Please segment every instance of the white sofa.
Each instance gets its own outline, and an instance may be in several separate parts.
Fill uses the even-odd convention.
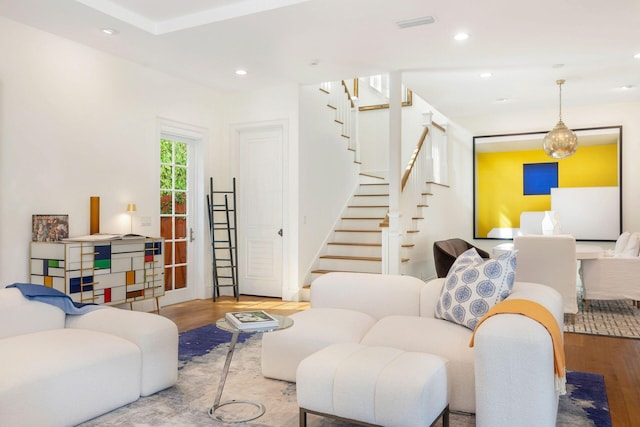
[[[597,300],[607,300],[632,299],[640,308],[640,284],[637,279],[640,275],[640,232],[624,232],[618,239],[614,250],[612,254],[593,259],[586,259],[581,261],[581,272],[584,288],[584,299],[588,301],[592,299]]]
[[[46,303],[26,299],[17,288],[1,288],[0,294],[0,424],[13,427],[26,426],[72,426],[173,385],[177,380],[178,333],[176,325],[169,319],[153,314],[106,307],[80,315],[68,315],[60,308]]]
[[[406,351],[430,353],[447,359],[451,385],[450,407],[452,411],[476,413],[476,425],[496,427],[556,426],[558,396],[555,390],[553,349],[550,335],[542,325],[531,319],[520,315],[505,314],[488,318],[476,332],[474,348],[469,347],[472,330],[434,317],[434,311],[444,279],[435,279],[426,283],[414,277],[357,273],[329,273],[315,280],[311,287],[311,308],[293,315],[294,327],[264,335],[262,342],[262,371],[264,376],[289,381],[295,381],[297,367],[304,358],[334,343],[353,342],[374,346],[389,346]],[[530,299],[547,307],[561,326],[563,319],[562,298],[558,292],[544,285],[516,282],[509,298]]]

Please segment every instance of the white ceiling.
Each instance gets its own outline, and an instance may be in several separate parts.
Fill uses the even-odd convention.
[[[288,82],[307,84],[401,70],[406,85],[451,119],[510,111],[558,107],[557,79],[567,79],[563,89],[563,107],[640,101],[640,60],[632,57],[640,52],[640,0],[539,0],[535,1],[501,0],[101,0],[0,0],[0,15],[168,73],[224,91],[252,90]],[[436,23],[399,30],[395,21],[433,15]],[[471,37],[462,43],[452,39],[458,31],[467,31]],[[118,29],[118,35],[109,37],[99,31],[106,27]],[[233,74],[236,68],[244,68],[250,73],[242,78]],[[494,75],[487,80],[478,76],[484,71]],[[620,88],[632,84],[630,91]]]

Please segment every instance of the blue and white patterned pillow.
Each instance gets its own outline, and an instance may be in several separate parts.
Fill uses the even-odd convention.
[[[515,280],[516,260],[517,251],[506,252],[496,259],[486,260],[480,257],[475,249],[471,248],[459,256],[452,266],[447,276],[435,309],[435,317],[454,322],[473,330],[480,319],[492,306],[505,299],[510,293]]]

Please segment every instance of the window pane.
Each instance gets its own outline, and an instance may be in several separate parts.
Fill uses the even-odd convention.
[[[173,264],[173,260],[172,256],[173,252],[173,243],[168,241],[165,245],[165,249],[164,258],[165,266],[169,266]]]
[[[186,193],[180,192],[176,192],[175,195],[175,201],[174,214],[185,214],[187,213],[186,202]]]
[[[161,237],[165,239],[166,240],[171,240],[172,238],[172,218],[170,217],[161,217],[160,221],[161,227]]]
[[[175,242],[175,264],[183,264],[187,262],[187,245],[186,241],[181,241],[183,242]]]
[[[186,190],[187,188],[187,169],[184,167],[175,166],[175,190]]]
[[[165,291],[169,291],[173,290],[173,284],[172,275],[173,269],[171,268],[165,268]]]
[[[186,266],[175,267],[175,282],[174,289],[181,289],[186,287]]]
[[[187,222],[185,217],[176,217],[175,220],[175,238],[178,239],[186,239],[187,237],[187,229],[186,224]]]
[[[160,194],[160,204],[161,214],[172,214],[172,192],[170,191],[161,191]]]
[[[187,164],[187,144],[178,142],[176,143],[175,144],[175,161],[174,163],[178,165],[182,165],[186,166]]]
[[[161,144],[160,157],[161,163],[172,163],[172,152],[173,144],[170,140],[162,139],[161,140]]]
[[[173,172],[173,167],[169,165],[161,165],[160,176],[160,181],[161,189],[173,189],[173,178],[172,174]]]

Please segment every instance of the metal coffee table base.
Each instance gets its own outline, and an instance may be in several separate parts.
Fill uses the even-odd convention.
[[[260,403],[248,400],[243,400],[233,399],[235,400],[226,401],[218,404],[211,407],[208,413],[210,417],[214,419],[222,422],[233,423],[237,423],[249,421],[253,420],[262,416],[266,411],[264,406]],[[254,414],[246,417],[240,418],[226,418],[221,415],[215,413],[218,408],[234,404],[243,404],[255,406],[259,410]]]
[[[264,405],[253,401],[236,399],[223,402],[220,402],[222,394],[237,341],[239,333],[236,329],[233,333],[222,374],[213,406],[209,409],[208,413],[210,417],[219,421],[234,423],[249,421],[257,418],[261,416],[265,413],[265,409]],[[234,404],[242,404],[255,406],[258,410],[258,412],[252,415],[238,419],[225,418],[221,415],[215,414],[218,408]]]

